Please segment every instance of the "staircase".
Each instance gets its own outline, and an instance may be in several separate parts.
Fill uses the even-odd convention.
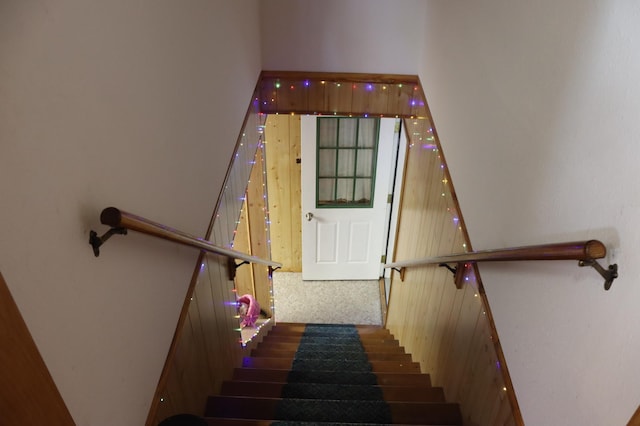
[[[376,326],[352,326],[346,325],[278,323],[243,362],[243,367],[235,370],[233,380],[223,382],[221,395],[208,397],[205,415],[209,425],[228,426],[278,425],[285,426],[361,424],[462,425],[462,419],[458,405],[445,402],[442,388],[432,387],[428,375],[420,373],[419,367],[386,329]]]

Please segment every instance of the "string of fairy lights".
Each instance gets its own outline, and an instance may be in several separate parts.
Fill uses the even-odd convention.
[[[451,182],[430,121],[423,116],[416,115],[405,119],[409,141],[408,145],[409,151],[418,147],[435,155],[437,160],[437,167],[441,169],[442,196],[447,202],[446,210],[449,214],[451,223],[462,235],[455,241],[460,241],[459,249],[463,252],[469,251],[461,218],[451,190]],[[266,181],[265,152],[265,144],[264,140],[266,113],[258,112],[255,115],[259,123],[256,127],[257,133],[256,138],[257,142],[253,144],[241,143],[239,149],[247,147],[262,151],[260,162],[263,175],[263,206],[266,240],[269,254],[271,252],[270,225],[268,206],[268,197]],[[275,107],[278,103],[279,91],[284,90],[295,91],[309,89],[316,83],[327,86],[332,85],[336,90],[341,88],[346,83],[322,81],[316,82],[306,80],[301,82],[284,85],[281,81],[274,83],[271,97],[261,99],[255,96],[253,106],[268,110],[270,105]],[[480,296],[474,268],[468,265],[464,281],[474,289],[473,297],[479,299],[482,303],[482,315],[487,319],[487,314]],[[389,90],[391,85],[376,83],[363,83],[361,84],[351,84],[351,93],[360,90],[368,92],[376,90]],[[416,92],[416,96],[408,99],[409,107],[424,107],[424,103]],[[269,287],[271,308],[273,313],[274,305],[272,278],[269,275]],[[486,339],[493,342],[497,340],[493,334],[492,327],[488,326]],[[241,215],[246,213],[246,193],[241,197],[244,207],[239,211]],[[501,371],[501,365],[496,356],[492,359],[497,371]],[[258,165],[255,155],[249,162],[250,167]],[[326,115],[343,115],[337,109]],[[235,234],[235,230],[228,247],[233,248]],[[237,151],[233,159],[237,160],[242,156]],[[259,334],[259,328],[255,329],[252,338]],[[365,112],[357,115],[367,117],[371,115]],[[398,117],[398,115],[376,114],[382,116]],[[402,89],[402,84],[398,84],[395,89]],[[506,391],[505,385],[500,385],[501,390]],[[286,114],[297,115],[295,111]],[[417,86],[412,89],[418,93]],[[355,114],[349,113],[344,115],[353,116]],[[323,115],[322,113],[316,113],[313,115]],[[278,115],[280,112],[271,112]],[[236,221],[236,227],[240,221]]]
[[[232,158],[231,173],[225,184],[224,191],[237,192],[238,182],[248,182],[252,167],[257,165],[256,157],[258,150],[262,151],[261,162],[263,177],[263,188],[265,236],[267,244],[267,253],[271,253],[270,221],[269,216],[265,157],[265,125],[267,114],[261,111],[278,106],[279,94],[282,90],[295,91],[310,91],[316,83],[335,91],[344,91],[346,86],[351,85],[351,96],[353,100],[357,92],[368,93],[378,90],[385,92],[400,91],[407,88],[400,84],[365,83],[355,84],[338,82],[306,80],[285,85],[279,82],[274,84],[272,96],[266,99],[255,97],[252,103],[253,111],[249,116],[236,151]],[[412,112],[404,115],[409,139],[408,147],[411,151],[419,148],[436,156],[437,164],[441,171],[442,197],[446,202],[446,210],[449,215],[450,224],[455,227],[459,235],[455,239],[459,244],[456,248],[464,252],[468,251],[464,226],[452,193],[451,181],[432,126],[429,120],[425,118],[426,107],[417,86],[413,86],[414,96],[408,96],[405,106]],[[217,244],[233,248],[239,220],[224,217],[238,205],[235,210],[240,215],[246,214],[246,191],[239,196],[222,197],[214,223],[214,232],[209,238]],[[498,340],[490,323],[490,316],[484,308],[484,302],[474,268],[470,265],[466,265],[465,281],[474,297],[480,303],[481,315],[485,323],[483,339],[496,344]],[[504,383],[503,368],[495,352],[491,350],[490,359],[495,368],[493,383],[503,396],[508,390]],[[253,329],[251,337],[246,340],[240,339],[240,343],[245,347],[251,339],[256,337],[268,322],[264,322]],[[271,308],[275,313],[272,277],[268,276]],[[315,115],[354,115],[334,108],[333,112],[315,113]],[[233,301],[225,304],[231,307],[237,306],[237,296],[234,290]],[[200,266],[201,276],[207,271],[204,261]],[[380,117],[400,117],[395,114],[381,113]],[[233,231],[228,234],[223,228],[228,229],[233,225]],[[222,206],[231,201],[235,206]],[[360,116],[367,117],[374,112],[365,113]],[[164,402],[165,398],[161,397],[159,402]],[[226,240],[225,234],[231,237]]]
[[[449,223],[459,232],[454,241],[458,242],[458,246],[453,248],[452,252],[468,252],[467,238],[455,199],[449,175],[432,127],[428,120],[414,119],[416,120],[404,120],[409,126],[408,132],[409,138],[409,149],[413,151],[417,147],[435,157],[435,163],[440,172],[441,191],[440,195],[445,200]],[[485,325],[481,331],[485,339],[497,344],[497,339],[487,311],[484,298],[480,294],[480,283],[476,276],[476,271],[472,264],[464,264],[465,270],[464,281],[473,292],[473,297],[478,300],[479,306]],[[489,353],[491,363],[495,366],[496,376],[494,380],[494,384],[502,393],[507,391],[502,373],[502,366],[495,351]]]
[[[312,79],[296,80],[264,79],[259,96],[254,99],[263,112],[279,114],[288,109],[291,114],[333,115],[354,116],[353,111],[364,111],[355,115],[366,117],[372,116],[389,117],[413,117],[426,116],[426,105],[421,91],[418,85],[410,81],[392,83],[368,82],[364,81],[356,82],[335,81]],[[331,107],[324,104],[318,108],[317,101],[311,99],[323,98],[321,102],[329,101]]]

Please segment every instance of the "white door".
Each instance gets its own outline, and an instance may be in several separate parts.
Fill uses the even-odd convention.
[[[395,119],[369,119],[303,116],[301,120],[302,192],[302,275],[304,280],[355,280],[376,279],[380,277],[381,256],[385,248],[388,225],[385,221],[387,198],[392,167]],[[324,141],[318,141],[318,135],[333,134],[335,129],[335,138],[323,136]],[[370,141],[373,131],[375,139]]]

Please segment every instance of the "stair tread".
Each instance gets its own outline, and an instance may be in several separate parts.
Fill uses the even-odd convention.
[[[338,351],[324,350],[303,351],[285,350],[278,350],[258,348],[251,351],[251,357],[265,357],[269,358],[304,359],[321,358],[356,357],[363,355],[370,360],[401,360],[411,362],[411,356],[403,352],[366,352],[355,350],[342,350]]]
[[[442,387],[431,387],[430,375],[421,373],[419,363],[413,362],[410,356],[388,330],[379,326],[364,326],[320,324],[277,323],[248,356],[243,358],[242,368],[234,369],[232,380],[222,382],[221,395],[208,397],[205,411],[208,424],[223,426],[298,426],[379,425],[383,424],[462,425],[462,417],[458,403],[446,403]]]
[[[309,359],[294,359],[258,357],[244,357],[242,366],[246,368],[270,368],[298,370],[303,368],[307,369],[323,371],[336,371],[340,370],[382,372],[388,372],[401,371],[419,373],[420,369],[419,363],[408,361],[388,361],[384,360],[380,361],[374,360],[365,361]]]

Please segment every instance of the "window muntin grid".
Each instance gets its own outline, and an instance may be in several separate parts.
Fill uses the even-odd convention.
[[[368,208],[373,206],[373,200],[378,140],[379,119],[375,118],[329,117],[319,117],[318,122],[317,138],[316,193],[316,204],[317,208],[332,207],[349,207]]]

